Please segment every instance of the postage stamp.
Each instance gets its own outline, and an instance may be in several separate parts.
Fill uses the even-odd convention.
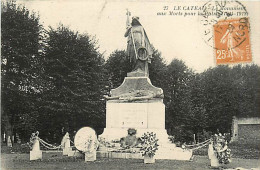
[[[214,42],[215,48],[216,64],[233,63],[247,62],[251,62],[252,58],[250,44],[249,23],[249,19],[246,17],[242,18],[233,19],[225,20],[221,20],[216,23],[213,27],[214,29]]]

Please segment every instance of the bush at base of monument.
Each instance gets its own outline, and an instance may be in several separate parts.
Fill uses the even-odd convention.
[[[141,147],[142,154],[144,157],[144,163],[155,163],[155,159],[154,157],[155,153],[158,149],[158,139],[156,139],[156,134],[152,132],[147,132],[146,134],[145,132],[141,138],[142,149]]]

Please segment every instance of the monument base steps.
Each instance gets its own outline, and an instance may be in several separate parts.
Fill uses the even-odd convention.
[[[137,137],[141,137],[144,133],[148,132],[152,132],[156,133],[156,138],[157,136],[159,146],[157,151],[155,155],[155,159],[160,159],[179,160],[190,160],[192,157],[192,151],[190,150],[185,150],[176,146],[176,145],[170,142],[168,138],[168,135],[165,129],[145,129],[139,128],[136,135]],[[118,141],[122,137],[127,136],[127,132],[128,128],[105,128],[103,134],[99,136],[104,138],[108,141],[116,140]],[[124,158],[143,159],[142,155],[140,154],[126,153],[117,153],[113,152],[99,151],[98,153],[98,157],[115,158]]]
[[[158,150],[158,151],[154,157],[155,159],[159,159],[176,160],[184,160],[188,161],[190,160],[192,156],[192,152],[187,150],[185,151],[184,152],[181,148],[177,148],[174,150],[169,150],[166,148],[164,149]],[[144,159],[144,158],[141,153],[127,153],[111,152],[97,151],[97,157],[100,158],[113,158],[130,159]]]
[[[192,151],[190,150],[183,150],[182,148],[176,147],[174,149],[174,144],[172,144],[173,146],[168,145],[166,146],[159,147],[159,148],[156,153],[155,155],[155,159],[161,159],[178,160],[191,160],[192,156]]]

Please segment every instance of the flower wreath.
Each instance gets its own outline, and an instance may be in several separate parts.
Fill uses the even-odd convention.
[[[224,135],[223,137],[222,134],[215,134],[215,136],[213,136],[213,148],[219,161],[219,163],[224,164],[222,163],[227,164],[231,162],[231,151],[228,147],[227,145],[227,141]]]
[[[148,155],[146,156],[152,157],[156,154],[155,153],[158,149],[158,139],[156,139],[156,134],[152,132],[147,132],[146,134],[145,132],[141,138],[141,142],[142,146],[141,151],[142,149],[142,154],[143,156]]]
[[[89,139],[86,141],[84,147],[85,145],[84,150],[84,152],[87,153],[92,153],[96,151],[99,145],[99,143],[96,137],[94,136],[89,136]]]

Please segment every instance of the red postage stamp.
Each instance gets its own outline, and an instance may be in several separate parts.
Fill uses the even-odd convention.
[[[247,18],[239,18],[237,19],[221,20],[216,23],[213,27],[214,31],[214,38],[215,48],[216,64],[237,63],[247,62],[251,62],[252,60],[250,41],[249,26],[249,19]]]

